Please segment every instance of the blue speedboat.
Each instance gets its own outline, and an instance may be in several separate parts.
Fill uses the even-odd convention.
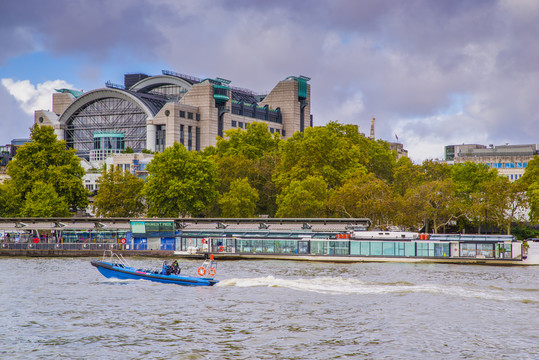
[[[157,270],[137,269],[130,266],[121,254],[112,253],[111,251],[106,251],[102,260],[92,260],[91,264],[96,267],[101,274],[108,278],[127,279],[133,279],[137,280],[141,279],[164,283],[169,283],[187,286],[212,286],[218,282],[211,277],[202,277],[207,274],[214,277],[216,271],[216,264],[212,255],[210,260],[206,260],[201,267],[197,271],[200,277],[195,277],[180,275],[178,270],[177,273],[171,272],[170,266],[164,263],[162,270]],[[111,252],[110,253],[107,260],[107,252]]]

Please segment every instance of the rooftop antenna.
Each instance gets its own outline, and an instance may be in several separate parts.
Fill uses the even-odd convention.
[[[370,133],[370,137],[369,138],[373,140],[375,139],[375,119],[373,116],[371,123]]]

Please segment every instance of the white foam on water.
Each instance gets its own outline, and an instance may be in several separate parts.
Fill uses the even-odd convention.
[[[301,291],[322,293],[325,294],[359,294],[363,295],[378,294],[423,293],[428,293],[468,298],[473,298],[502,301],[510,301],[539,302],[539,297],[532,294],[518,294],[495,288],[482,289],[472,287],[468,285],[414,284],[405,282],[385,283],[365,282],[360,280],[335,277],[322,277],[303,279],[282,279],[271,276],[266,277],[252,278],[237,278],[224,280],[218,283],[217,286],[230,286],[246,288],[249,287],[281,287]]]

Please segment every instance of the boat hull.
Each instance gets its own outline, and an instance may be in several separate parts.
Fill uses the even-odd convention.
[[[219,281],[212,278],[201,278],[178,275],[167,275],[159,273],[151,272],[124,266],[120,264],[111,263],[97,260],[92,260],[91,263],[101,274],[107,278],[115,278],[125,280],[146,280],[163,283],[167,283],[188,286],[212,286],[214,285]]]

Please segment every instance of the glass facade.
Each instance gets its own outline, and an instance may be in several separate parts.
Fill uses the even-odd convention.
[[[135,152],[139,152],[146,148],[146,113],[134,103],[125,100],[114,98],[107,98],[94,101],[81,108],[66,121],[67,128],[65,134],[65,138],[68,147],[77,149],[77,155],[88,160],[90,156],[90,152],[95,149],[94,136],[94,132],[99,131],[113,133],[121,129],[124,136],[124,146],[132,148]]]
[[[149,94],[156,95],[164,97],[169,101],[173,101],[178,102],[187,92],[189,90],[181,86],[175,85],[162,85],[152,89],[148,92]]]
[[[325,239],[313,239],[305,240],[295,239],[245,238],[234,238],[218,237],[209,239],[211,246],[208,251],[219,252],[223,250],[230,253],[267,254],[302,254],[348,256],[399,257],[437,257],[441,258],[450,256],[450,243],[399,241],[357,241]],[[202,239],[208,239],[203,237],[186,236],[180,238],[178,250],[185,251],[192,247],[203,249]],[[220,246],[224,247],[219,251]],[[482,251],[487,251],[486,247]]]
[[[110,230],[106,231],[96,230],[63,230],[61,236],[61,241],[64,243],[118,243],[121,238],[127,238],[127,231],[123,230]]]

